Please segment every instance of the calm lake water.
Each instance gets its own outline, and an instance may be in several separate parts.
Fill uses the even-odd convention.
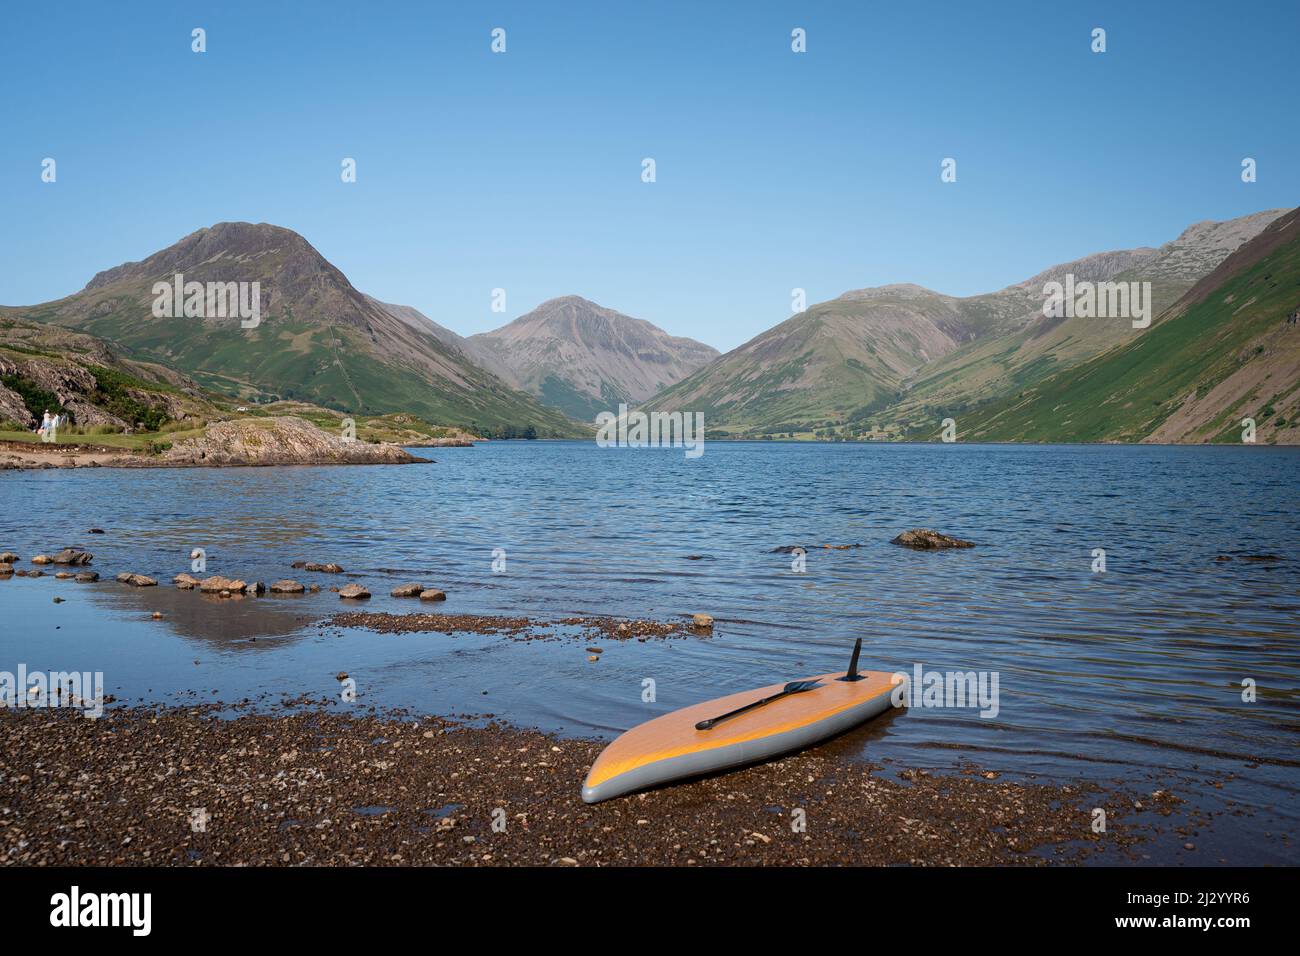
[[[356,678],[363,704],[437,714],[485,714],[566,734],[609,737],[643,720],[705,698],[845,667],[854,637],[862,637],[865,669],[998,672],[1000,697],[997,718],[984,720],[974,709],[917,709],[887,716],[828,746],[890,766],[950,770],[965,761],[1013,775],[1060,781],[1162,781],[1207,809],[1251,811],[1196,839],[1206,852],[1188,862],[1295,862],[1286,840],[1300,815],[1300,507],[1300,448],[710,443],[703,457],[687,461],[680,450],[600,449],[587,442],[516,442],[423,451],[438,462],[427,466],[135,471],[100,469],[0,473],[0,547],[24,555],[84,544],[105,581],[93,586],[19,577],[0,583],[0,668],[103,670],[109,692],[132,702],[338,695],[337,672]],[[581,640],[518,642],[500,636],[423,634],[382,635],[315,624],[342,607],[336,594],[219,602],[167,585],[195,547],[206,548],[208,571],[251,579],[366,583],[375,594],[369,610],[428,610],[386,595],[398,582],[423,581],[448,591],[445,612],[670,618],[703,610],[718,620],[711,639],[611,642],[593,665]],[[975,549],[919,554],[887,543],[915,525],[978,541]],[[349,573],[332,577],[289,569],[292,560],[338,561]],[[122,569],[155,575],[161,587],[138,591],[110,580]],[[808,545],[806,573],[774,548]],[[493,549],[506,551],[506,573],[492,573]],[[1258,683],[1258,701],[1242,702],[1245,679]],[[642,701],[644,679],[655,681],[656,701]],[[1092,571],[1097,548],[1105,549],[1106,572]],[[1278,554],[1279,561],[1242,562],[1247,554]]]

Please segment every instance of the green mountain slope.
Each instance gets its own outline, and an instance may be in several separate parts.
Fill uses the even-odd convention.
[[[356,290],[343,274],[295,232],[268,224],[222,223],[196,232],[148,258],[100,273],[77,295],[36,306],[0,310],[0,314],[82,330],[115,344],[127,355],[168,365],[186,373],[204,386],[251,401],[297,399],[356,414],[409,412],[435,423],[465,427],[485,435],[533,433],[546,437],[582,434],[578,425],[475,365],[465,354]],[[238,318],[159,318],[152,314],[154,282],[171,282],[178,272],[189,282],[260,282],[262,321],[257,328],[243,329]]]
[[[1044,283],[1072,275],[1077,282],[1132,281],[1151,283],[1153,317],[1175,302],[1189,287],[1285,211],[1272,210],[1223,222],[1197,223],[1166,245],[1101,253],[1053,267],[1025,281],[993,293],[961,298],[946,296],[910,284],[854,291],[798,314],[711,363],[648,402],[647,410],[703,411],[710,430],[733,434],[794,434],[933,437],[942,418],[964,416],[1137,336],[1128,321],[1078,318],[1046,319],[1042,313]]]
[[[1071,369],[1063,371],[959,419],[959,434],[963,440],[1034,441],[1157,441],[1170,442],[1241,441],[1241,420],[1247,416],[1257,421],[1257,442],[1300,442],[1300,224],[1300,208],[1276,220],[1187,292],[1163,319],[1126,342]]]
[[[1069,317],[1047,320],[1040,315],[1044,282],[1062,281],[1068,271],[1079,281],[1150,282],[1153,318],[1159,316],[1199,280],[1220,264],[1226,257],[1287,211],[1279,208],[1223,222],[1202,222],[1189,227],[1176,239],[1156,249],[1130,250],[1127,266],[1118,253],[1104,254],[1052,268],[993,297],[1021,292],[1031,310],[1031,320],[1008,330],[982,336],[923,368],[905,384],[905,396],[876,420],[900,432],[929,438],[935,423],[945,417],[958,417],[1114,347],[1134,340],[1143,333],[1123,319],[1102,321],[1094,318]]]

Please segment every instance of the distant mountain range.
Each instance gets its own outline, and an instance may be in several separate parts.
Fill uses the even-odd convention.
[[[1123,345],[1140,342],[1145,333],[1126,320],[1084,317],[1048,318],[1043,315],[1044,283],[1072,275],[1077,282],[1150,282],[1153,319],[1162,315],[1185,293],[1287,211],[1273,210],[1224,222],[1199,222],[1159,249],[1143,248],[1103,253],[1059,265],[998,292],[962,298],[948,296],[913,285],[894,285],[848,292],[787,319],[654,397],[646,409],[702,411],[711,431],[740,436],[784,436],[937,438],[943,418],[965,421],[980,410]]]
[[[945,418],[953,418],[961,440],[1233,440],[1235,421],[1256,417],[1260,441],[1300,441],[1300,377],[1296,211],[1272,210],[1223,222],[1199,222],[1165,245],[1096,254],[1056,266],[997,292],[957,298],[905,283],[852,291],[793,316],[726,354],[577,296],[555,298],[496,330],[464,338],[413,308],[364,295],[297,233],[269,224],[225,223],[202,229],[146,259],[101,272],[79,293],[38,306],[0,308],[0,343],[17,360],[33,347],[108,350],[101,363],[170,389],[202,389],[246,402],[303,400],[348,414],[411,413],[432,424],[461,427],[488,436],[589,436],[595,415],[624,403],[649,410],[702,412],[714,436],[935,439]],[[1136,328],[1126,319],[1043,315],[1044,286],[1069,281],[1150,283],[1150,328]],[[179,275],[198,283],[260,283],[261,324],[241,329],[239,317],[157,315],[155,286]],[[68,330],[63,337],[34,334],[42,325]],[[18,413],[17,392],[3,397]]]

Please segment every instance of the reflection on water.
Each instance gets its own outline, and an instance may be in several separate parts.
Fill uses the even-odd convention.
[[[712,444],[696,461],[668,451],[535,442],[438,450],[438,464],[416,468],[375,467],[137,471],[89,470],[0,474],[0,546],[25,554],[84,543],[104,578],[126,569],[162,580],[156,590],[18,579],[0,585],[0,601],[9,605],[0,654],[32,657],[57,617],[68,622],[51,646],[68,651],[132,650],[147,678],[122,677],[137,697],[157,689],[334,693],[332,675],[343,668],[372,690],[371,702],[445,712],[493,712],[520,723],[605,735],[687,702],[843,666],[854,637],[864,637],[864,667],[998,671],[1002,698],[997,720],[982,720],[972,711],[914,711],[862,739],[867,754],[938,767],[965,758],[1052,777],[1152,768],[1249,773],[1263,792],[1297,793],[1295,742],[1300,725],[1300,562],[1297,550],[1300,450],[1234,447]],[[270,581],[289,576],[327,586],[361,580],[376,594],[375,610],[428,610],[386,595],[398,582],[421,581],[448,591],[447,611],[556,617],[577,613],[663,618],[705,610],[718,620],[712,639],[608,643],[598,664],[589,663],[581,643],[523,644],[481,636],[375,635],[306,626],[341,608],[336,594],[223,602],[167,587],[194,547],[206,548],[209,572]],[[887,544],[900,530],[928,526],[979,542],[972,550],[921,554]],[[338,561],[347,571],[336,577],[292,570],[295,560]],[[788,545],[809,546],[807,573],[793,573]],[[54,587],[79,590],[67,606],[47,604]],[[1258,683],[1258,702],[1242,702],[1241,681]],[[506,574],[492,573],[492,552],[506,550]],[[1106,550],[1106,573],[1090,570],[1097,547]],[[646,678],[656,681],[657,701],[640,699]],[[1244,562],[1249,554],[1279,554],[1281,561]]]

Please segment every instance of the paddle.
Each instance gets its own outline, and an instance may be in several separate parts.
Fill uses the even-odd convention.
[[[807,691],[822,685],[816,680],[804,680],[787,683],[779,693],[758,700],[716,717],[704,720],[695,724],[695,730],[708,730],[720,722],[754,709],[789,695]]]

